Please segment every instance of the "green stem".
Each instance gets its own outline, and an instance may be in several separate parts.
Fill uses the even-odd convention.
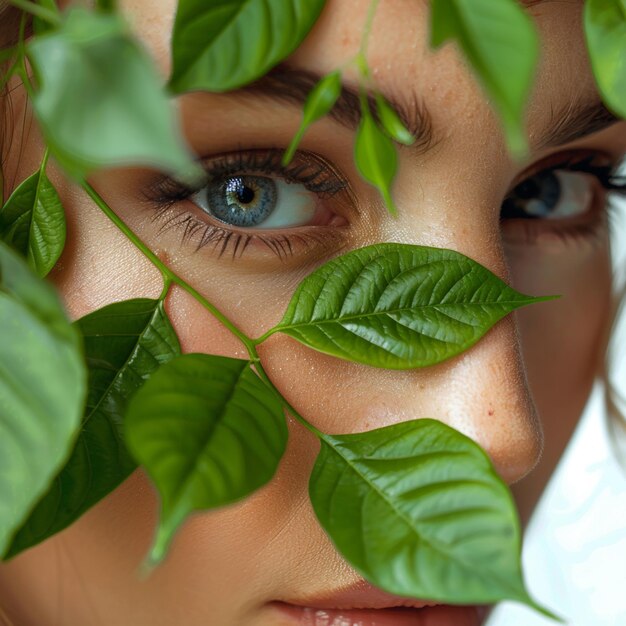
[[[26,14],[23,14],[20,22],[19,33],[19,37],[17,49],[16,70],[22,80],[22,83],[30,101],[32,102],[34,98],[34,91],[28,73],[26,62],[25,34],[26,22]]]
[[[9,3],[25,12],[35,16],[56,26],[61,25],[61,19],[59,14],[49,9],[29,0],[9,0]]]
[[[164,278],[163,284],[163,288],[159,298],[160,302],[165,300],[170,289],[172,284],[172,281],[168,278]]]
[[[366,59],[373,22],[380,0],[372,0],[369,8],[364,27],[359,54],[362,57]]]
[[[275,327],[270,329],[262,335],[256,339],[253,340],[253,343],[256,347],[265,341],[271,336],[277,332],[279,328]]]
[[[301,415],[284,397],[271,380],[265,371],[261,363],[255,348],[252,348],[255,358],[253,360],[255,364],[255,368],[259,376],[267,386],[271,388],[277,395],[289,413],[302,425],[319,439],[324,439],[324,434]]]
[[[5,74],[0,77],[0,93],[2,91],[14,75],[20,72],[20,65],[19,52],[16,50],[15,54],[17,55],[14,61],[8,68]]]
[[[251,356],[256,353],[253,341],[224,315],[220,310],[211,303],[195,289],[171,270],[161,260],[126,224],[110,207],[98,193],[87,181],[82,181],[82,187],[85,191],[102,211],[147,259],[161,271],[164,282],[175,283],[189,294],[205,308],[242,342]]]
[[[252,340],[236,326],[210,302],[195,289],[166,266],[157,255],[153,253],[145,243],[131,230],[98,193],[87,181],[82,181],[82,188],[103,212],[148,260],[160,270],[164,281],[164,286],[161,299],[165,297],[172,283],[176,284],[190,294],[243,343],[248,352],[250,360],[254,365],[258,375],[277,395],[289,413],[300,423],[317,437],[322,439],[325,435],[311,424],[285,399],[266,373],[261,363],[256,347],[261,340]],[[272,330],[265,334],[269,336]]]
[[[356,66],[363,79],[370,80],[370,72],[367,60],[367,52],[374,19],[380,0],[372,0],[369,7],[365,22],[359,50],[356,55],[344,63],[339,69],[342,73],[347,68],[351,66]]]

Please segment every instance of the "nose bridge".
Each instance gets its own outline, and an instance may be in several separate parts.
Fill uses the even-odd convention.
[[[401,421],[423,418],[438,419],[474,439],[490,456],[502,478],[511,484],[526,475],[537,463],[542,445],[541,429],[527,381],[514,314],[498,322],[474,347],[451,359],[427,368],[401,371],[381,369],[348,362],[310,350],[287,337],[273,336],[260,352],[267,370],[289,402],[323,432],[345,434],[387,426]],[[468,210],[468,220],[464,225],[457,220],[454,229],[437,228],[437,233],[445,233],[437,241],[426,239],[417,218],[411,226],[401,225],[404,243],[435,245],[457,250],[479,262],[503,279],[507,280],[506,262],[496,234],[486,232],[484,220],[479,226],[471,226]],[[298,365],[296,378],[291,367],[285,367],[286,359]],[[393,234],[385,233],[379,241],[398,240]],[[441,212],[440,219],[446,221],[445,212]]]
[[[499,322],[471,349],[449,361],[415,374],[422,384],[427,380],[424,394],[419,401],[412,392],[404,396],[415,398],[421,412],[419,416],[439,419],[475,440],[489,454],[499,473],[507,482],[513,483],[531,471],[538,461],[541,451],[543,439],[540,423],[527,380],[515,315],[515,312]],[[472,211],[468,209],[464,219],[455,218],[456,228],[439,230],[447,233],[448,241],[440,241],[437,245],[455,249],[482,264],[508,283],[508,267],[498,232],[499,226],[497,219],[490,224],[483,220],[478,227],[472,223]],[[414,243],[423,243],[419,234],[415,233]],[[445,219],[445,210],[439,217]]]
[[[448,364],[442,364],[430,379],[426,397],[420,404],[421,413],[439,419],[475,440],[489,454],[502,478],[511,484],[529,473],[538,461],[542,444],[541,427],[529,389],[520,350],[516,327],[513,318],[507,318],[499,323],[474,347]]]

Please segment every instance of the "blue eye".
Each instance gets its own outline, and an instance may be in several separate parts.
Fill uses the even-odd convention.
[[[235,176],[227,179],[218,184],[210,184],[207,189],[207,207],[215,217],[224,222],[235,226],[246,227],[255,226],[265,221],[276,207],[277,191],[275,182],[269,178],[256,176]]]
[[[157,207],[157,218],[163,221],[159,233],[175,228],[182,230],[183,244],[193,241],[197,251],[208,246],[220,257],[232,251],[232,259],[239,258],[247,251],[251,254],[258,251],[260,259],[268,250],[282,259],[306,251],[308,256],[314,249],[330,249],[342,244],[350,222],[347,215],[357,215],[356,200],[349,191],[348,182],[332,164],[319,155],[304,151],[297,152],[289,166],[282,165],[283,150],[273,148],[238,151],[206,157],[201,161],[207,177],[197,185],[189,186],[171,177],[162,177],[144,190],[145,198]]]
[[[589,211],[593,203],[597,182],[592,175],[582,172],[562,170],[546,170],[524,180],[508,195],[502,206],[501,218],[506,219],[543,219],[556,220],[580,216]]]
[[[209,215],[228,225],[243,228],[254,228],[261,229],[294,227],[306,224],[314,218],[317,206],[316,195],[301,184],[288,182],[279,178],[253,175],[235,175],[212,181],[192,196],[191,200]]]

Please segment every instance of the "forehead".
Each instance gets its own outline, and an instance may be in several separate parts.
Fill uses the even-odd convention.
[[[487,132],[492,129],[492,116],[486,99],[455,45],[446,45],[434,53],[429,46],[429,0],[386,0],[379,5],[374,23],[368,57],[377,86],[406,102],[421,102],[429,108],[434,119],[450,130],[455,121],[486,124],[482,130]],[[582,2],[578,0],[542,0],[525,3],[525,9],[540,31],[542,55],[535,88],[529,107],[530,132],[536,134],[549,123],[552,112],[562,110],[571,102],[589,102],[598,98],[589,66],[582,26]],[[294,55],[292,62],[324,73],[350,61],[360,44],[366,15],[370,4],[369,0],[331,0],[314,33]],[[352,71],[352,79],[356,81],[356,72]]]
[[[368,58],[377,87],[410,106],[427,106],[436,125],[450,135],[455,134],[459,126],[470,122],[476,134],[495,133],[497,122],[484,96],[454,45],[447,45],[434,53],[429,47],[429,0],[386,0],[379,4],[373,26],[368,53]],[[528,0],[521,3],[539,28],[542,46],[542,59],[533,96],[529,106],[529,131],[538,137],[549,123],[552,113],[566,108],[569,103],[596,99],[596,91],[589,67],[584,41],[581,16],[583,4],[581,0]],[[325,10],[310,36],[288,61],[290,65],[323,74],[349,63],[360,47],[370,0],[328,0]],[[169,44],[177,0],[160,0],[158,13],[154,11],[154,4],[145,0],[125,0],[121,3],[141,38],[147,43],[165,74],[169,73],[170,55]],[[356,71],[347,64],[344,77],[347,83],[357,83]]]
[[[379,4],[373,29],[372,48],[376,69],[390,71],[420,62],[428,48],[428,38],[429,0],[386,0]],[[353,55],[360,43],[366,16],[372,0],[327,0],[326,7],[312,34],[301,48],[309,58],[321,67],[327,65],[326,69],[335,69],[338,63]],[[568,47],[574,65],[579,59],[576,54],[583,48],[582,28],[581,24],[582,0],[518,0],[533,18],[542,34],[543,42],[550,53]],[[120,4],[134,28],[151,49],[165,73],[169,70],[169,46],[177,0],[158,0],[158,11],[150,0],[120,0]],[[382,69],[375,62],[377,57],[393,63]]]

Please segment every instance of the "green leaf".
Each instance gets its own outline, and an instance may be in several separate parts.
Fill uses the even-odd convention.
[[[287,165],[292,159],[305,133],[312,124],[326,115],[331,111],[340,95],[342,87],[341,78],[341,74],[338,70],[327,75],[320,80],[310,92],[305,103],[303,111],[303,119],[299,129],[289,146],[283,158],[283,165]]]
[[[504,599],[516,600],[535,606],[525,590],[520,565],[520,529],[512,497],[484,452],[470,439],[440,422],[429,419],[419,419],[357,434],[323,436],[321,450],[311,475],[309,489],[314,510],[321,524],[344,557],[370,582],[391,593],[454,604],[492,603]]]
[[[584,21],[586,38],[594,74],[600,91],[607,106],[620,116],[626,118],[626,0],[586,0],[584,12]]]
[[[33,28],[35,35],[41,35],[52,30],[58,25],[58,21],[60,18],[60,12],[55,0],[37,0],[37,4],[47,10],[47,12],[51,19],[43,19],[43,18],[36,15],[33,18]],[[58,19],[52,19],[53,15]]]
[[[380,93],[376,93],[376,100],[377,110],[381,125],[390,137],[397,142],[407,146],[411,145],[415,142],[415,138],[405,126],[394,109]]]
[[[18,61],[16,48],[11,48],[10,50],[4,51],[7,54],[0,53],[0,63],[6,66],[0,72],[0,90],[4,91],[12,77],[19,72],[20,64]]]
[[[214,508],[234,502],[248,495],[268,482],[274,474],[286,447],[287,430],[280,398],[255,375],[248,361],[202,354],[189,354],[176,359],[161,368],[131,400],[126,420],[126,442],[135,459],[143,465],[156,486],[161,497],[161,516],[159,528],[150,558],[154,564],[162,559],[178,526],[193,511]]]
[[[520,156],[528,151],[528,143],[524,127],[524,116],[526,104],[532,88],[539,56],[539,39],[533,21],[516,0],[432,0],[431,5],[432,16],[431,43],[433,47],[439,46],[449,39],[456,40],[462,49],[499,114],[503,123],[509,147],[513,155]]]
[[[34,70],[38,85],[33,102],[36,115],[43,129],[48,145],[56,158],[71,175],[81,179],[94,169],[137,164],[162,168],[190,178],[198,170],[183,144],[171,107],[150,57],[128,32],[120,17],[75,7],[68,11],[62,27],[44,36],[33,38],[28,45],[28,56]]]
[[[15,533],[38,500],[46,490],[69,454],[80,424],[86,388],[86,376],[78,333],[72,328],[54,291],[31,272],[25,263],[5,244],[0,242],[0,543],[0,555],[4,555]]]
[[[324,6],[326,0],[212,0],[179,0],[172,41],[173,66],[170,87],[175,93],[198,90],[220,92],[238,88],[262,76],[296,49],[314,25]]]
[[[96,4],[99,9],[105,12],[115,12],[117,9],[117,0],[96,0]]]
[[[282,321],[258,341],[276,332],[282,332],[321,352],[349,360],[387,369],[402,369],[430,366],[461,353],[477,342],[495,323],[516,308],[551,298],[535,298],[518,293],[488,270],[462,254],[451,250],[393,243],[386,243],[354,250],[325,264],[302,281],[293,296]]]
[[[112,304],[90,314],[75,323],[83,335],[89,375],[88,398],[81,431],[71,456],[55,480],[51,488],[40,501],[14,539],[9,557],[40,542],[67,527],[92,506],[118,486],[137,467],[125,447],[122,432],[123,418],[129,399],[160,366],[180,354],[178,339],[165,312],[162,300],[138,299]]]
[[[0,49],[0,63],[4,64],[10,61],[13,61],[16,55],[17,51],[16,47],[12,46],[7,48]],[[1,73],[0,77],[4,77]],[[0,82],[0,85],[2,85],[2,82]]]
[[[396,215],[397,211],[391,195],[391,187],[397,171],[397,153],[392,141],[386,134],[381,131],[371,114],[366,102],[362,106],[362,117],[357,132],[355,144],[355,160],[358,170],[365,180],[376,187],[380,192],[390,213]]]
[[[0,210],[0,238],[10,245],[26,258],[29,266],[41,277],[45,277],[55,265],[64,248],[66,235],[66,226],[64,210],[56,190],[46,175],[44,165],[42,168],[21,183],[15,190],[4,206]]]

